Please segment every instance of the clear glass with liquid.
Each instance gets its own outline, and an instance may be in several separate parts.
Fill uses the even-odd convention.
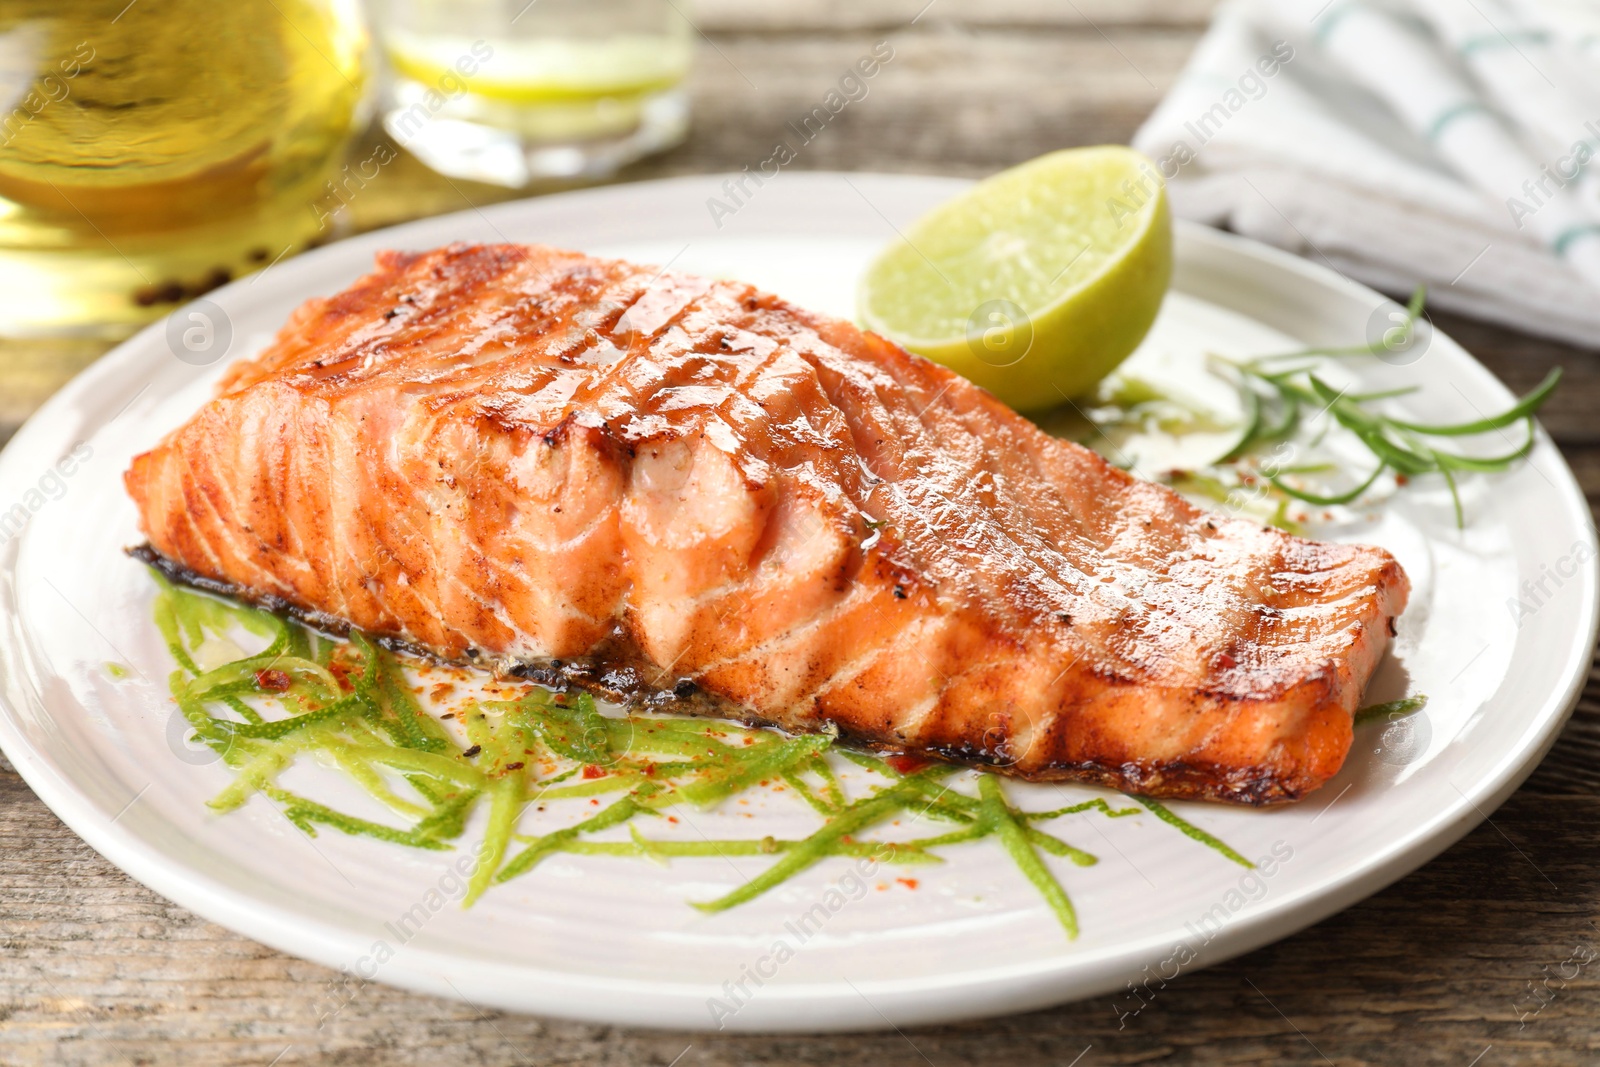
[[[120,337],[206,290],[329,236],[313,207],[338,166],[361,105],[367,38],[357,0],[0,0],[0,337]]]
[[[690,67],[693,32],[683,0],[377,0],[375,23],[391,71],[384,102],[384,127],[391,137],[430,167],[447,175],[518,188],[535,180],[600,177],[633,160],[679,143],[688,129],[688,99],[683,83]]]

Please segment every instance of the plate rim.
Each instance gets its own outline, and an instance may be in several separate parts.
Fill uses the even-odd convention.
[[[765,1004],[757,1019],[733,1018],[730,1030],[776,1033],[852,1030],[987,1016],[1080,999],[1117,986],[1153,948],[1171,943],[1172,932],[1164,930],[1081,955],[1041,959],[931,977],[863,982],[877,996],[861,1011],[865,994],[848,980],[769,986],[750,1005]],[[1562,675],[1565,683],[1548,694],[1529,723],[1539,725],[1531,740],[1510,751],[1461,793],[1461,801],[1332,878],[1263,903],[1227,926],[1203,952],[1201,965],[1209,966],[1297,932],[1363,899],[1428,862],[1484,820],[1532,773],[1553,746],[1582,692],[1600,621],[1600,582],[1594,566],[1581,569],[1583,602],[1573,613],[1582,620]],[[203,917],[291,955],[339,968],[365,950],[366,935],[250,896],[207,875],[176,864],[152,844],[117,836],[98,805],[37,750],[18,727],[19,712],[0,688],[0,747],[36,795],[80,838],[139,883]],[[470,999],[450,979],[450,970],[464,959],[419,945],[389,963],[377,981],[447,997],[600,1022],[694,1030],[707,1028],[692,1021],[714,988],[649,979],[579,974],[523,965],[471,960],[484,977],[469,984],[478,995]],[[399,224],[313,250],[282,265],[288,272],[359,255],[427,227],[480,220],[494,228],[495,217],[658,194],[669,195],[689,189],[715,191],[733,174],[712,174],[614,185],[522,199]],[[1316,285],[1370,300],[1382,295],[1320,264],[1254,241],[1178,219],[1179,247],[1197,244],[1266,263]],[[0,454],[0,473],[20,459],[35,429],[84,393],[135,364],[152,336],[165,329],[165,317],[144,328],[71,380],[30,418]],[[794,189],[841,179],[875,185],[914,183],[955,192],[974,183],[948,176],[816,171],[784,176]],[[1587,503],[1565,458],[1541,428],[1538,443],[1557,459],[1560,503],[1578,515],[1589,515]],[[656,1000],[619,1011],[592,1010],[596,994]],[[1451,340],[1473,370],[1510,396],[1500,379]],[[234,281],[218,293],[236,293],[261,274]],[[1594,526],[1581,524],[1591,552],[1596,548]],[[1100,974],[1082,990],[1084,971]],[[994,1006],[996,996],[1010,993],[1005,1007]]]

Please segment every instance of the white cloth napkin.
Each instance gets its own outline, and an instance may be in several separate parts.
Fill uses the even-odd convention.
[[[1431,304],[1590,347],[1600,347],[1600,5],[1590,0],[1234,0],[1224,5],[1175,87],[1135,136],[1134,144],[1162,166],[1175,212],[1290,249],[1398,296],[1426,283]]]

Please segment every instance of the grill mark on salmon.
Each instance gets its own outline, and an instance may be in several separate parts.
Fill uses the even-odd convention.
[[[860,744],[984,765],[1027,779],[1078,779],[1139,793],[1263,804],[1299,798],[1338,772],[1351,743],[1352,714],[1409,595],[1401,567],[1382,549],[1311,542],[1243,520],[1204,513],[1165,488],[1136,480],[1082,447],[1050,437],[968,382],[879,338],[750,288],[540,247],[498,245],[380,254],[376,270],[340,294],[299,307],[267,351],[230,369],[210,403],[131,466],[125,477],[149,542],[138,554],[179,579],[294,613],[326,629],[360,628],[399,648],[656,706],[673,706],[801,731],[833,727]]]

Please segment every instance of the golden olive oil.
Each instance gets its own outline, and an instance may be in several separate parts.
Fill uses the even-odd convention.
[[[117,336],[228,279],[265,265],[316,240],[328,223],[313,207],[340,156],[362,98],[364,34],[355,0],[0,0],[0,336],[75,334]]]

